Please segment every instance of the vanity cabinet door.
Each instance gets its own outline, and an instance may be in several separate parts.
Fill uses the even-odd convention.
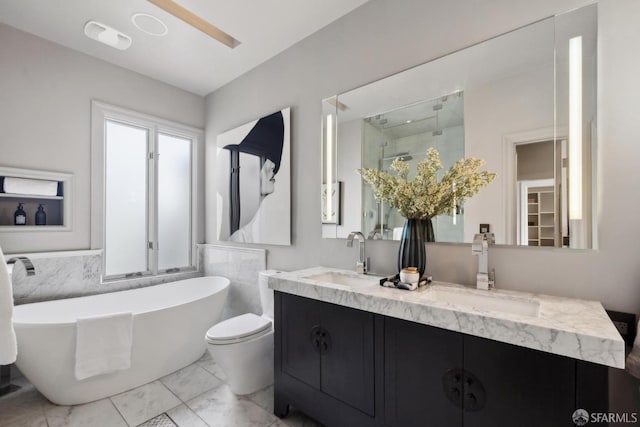
[[[369,415],[374,415],[374,315],[371,313],[326,303],[322,307],[321,324],[326,333],[321,345],[321,390],[326,393]]]
[[[320,313],[321,307],[318,302],[305,298],[298,297],[287,294],[282,294],[282,304],[281,308],[282,322],[280,322],[282,342],[282,370],[287,374],[317,389],[320,389],[320,354],[319,349]]]
[[[385,321],[384,363],[385,423],[391,427],[454,427],[462,425],[461,399],[462,393],[463,334],[387,317]]]
[[[573,426],[572,415],[576,408],[575,395],[575,360],[565,357],[472,336],[464,336],[464,370],[471,374],[473,378],[465,378],[470,384],[465,383],[464,427],[491,427],[510,426],[529,427],[552,426],[556,427]]]
[[[376,388],[381,407],[381,385],[376,383],[376,369],[381,370],[382,336],[382,318],[372,313],[278,292],[275,296],[276,310],[274,411],[280,417],[286,416],[290,405],[304,412],[329,426],[343,427],[363,427],[377,425],[375,408]],[[378,338],[373,337],[378,330]]]

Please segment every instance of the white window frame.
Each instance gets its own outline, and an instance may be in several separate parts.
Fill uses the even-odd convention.
[[[198,152],[203,139],[203,130],[188,126],[150,115],[115,106],[94,100],[91,105],[91,174],[92,178],[91,189],[91,249],[103,249],[103,280],[119,280],[143,276],[195,271],[197,267],[198,209]],[[109,120],[142,128],[148,130],[148,152],[147,213],[147,260],[148,270],[143,272],[131,272],[126,274],[105,276],[106,256],[105,246],[106,239],[105,214],[106,210],[105,171],[106,158],[105,153],[106,121]],[[158,134],[164,134],[191,140],[191,213],[190,217],[191,227],[190,266],[179,266],[159,271],[158,266],[158,195],[157,191],[158,173]]]

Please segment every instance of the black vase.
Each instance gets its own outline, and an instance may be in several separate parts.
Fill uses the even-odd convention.
[[[421,278],[423,276],[426,268],[426,253],[425,242],[435,242],[434,233],[431,218],[423,219],[407,219],[403,228],[402,236],[400,242],[398,257],[398,269],[400,272],[403,268],[410,267],[417,267]]]

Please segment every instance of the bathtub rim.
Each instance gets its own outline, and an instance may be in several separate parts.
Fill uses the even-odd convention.
[[[206,278],[211,278],[224,279],[225,282],[223,286],[215,292],[210,293],[200,298],[196,298],[191,300],[169,305],[142,311],[137,311],[132,313],[134,318],[139,315],[165,310],[212,296],[221,291],[230,287],[231,281],[225,276],[203,276],[192,278],[179,280],[131,289],[88,295],[36,302],[18,305],[13,307],[14,313],[12,321],[14,328],[30,328],[34,327],[51,328],[76,325],[78,318],[70,321],[52,322],[39,322],[15,321],[15,310],[22,306],[33,306],[41,304],[51,303],[57,301],[68,301],[92,298],[102,295],[133,292],[158,286],[169,285],[181,282],[201,279]],[[123,312],[121,311],[113,311],[116,312]]]

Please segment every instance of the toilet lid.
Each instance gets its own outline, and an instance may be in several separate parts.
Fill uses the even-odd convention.
[[[253,338],[263,335],[271,331],[272,322],[268,319],[251,313],[247,313],[223,321],[215,325],[208,330],[206,335],[206,339],[209,343],[216,344],[228,344]]]

